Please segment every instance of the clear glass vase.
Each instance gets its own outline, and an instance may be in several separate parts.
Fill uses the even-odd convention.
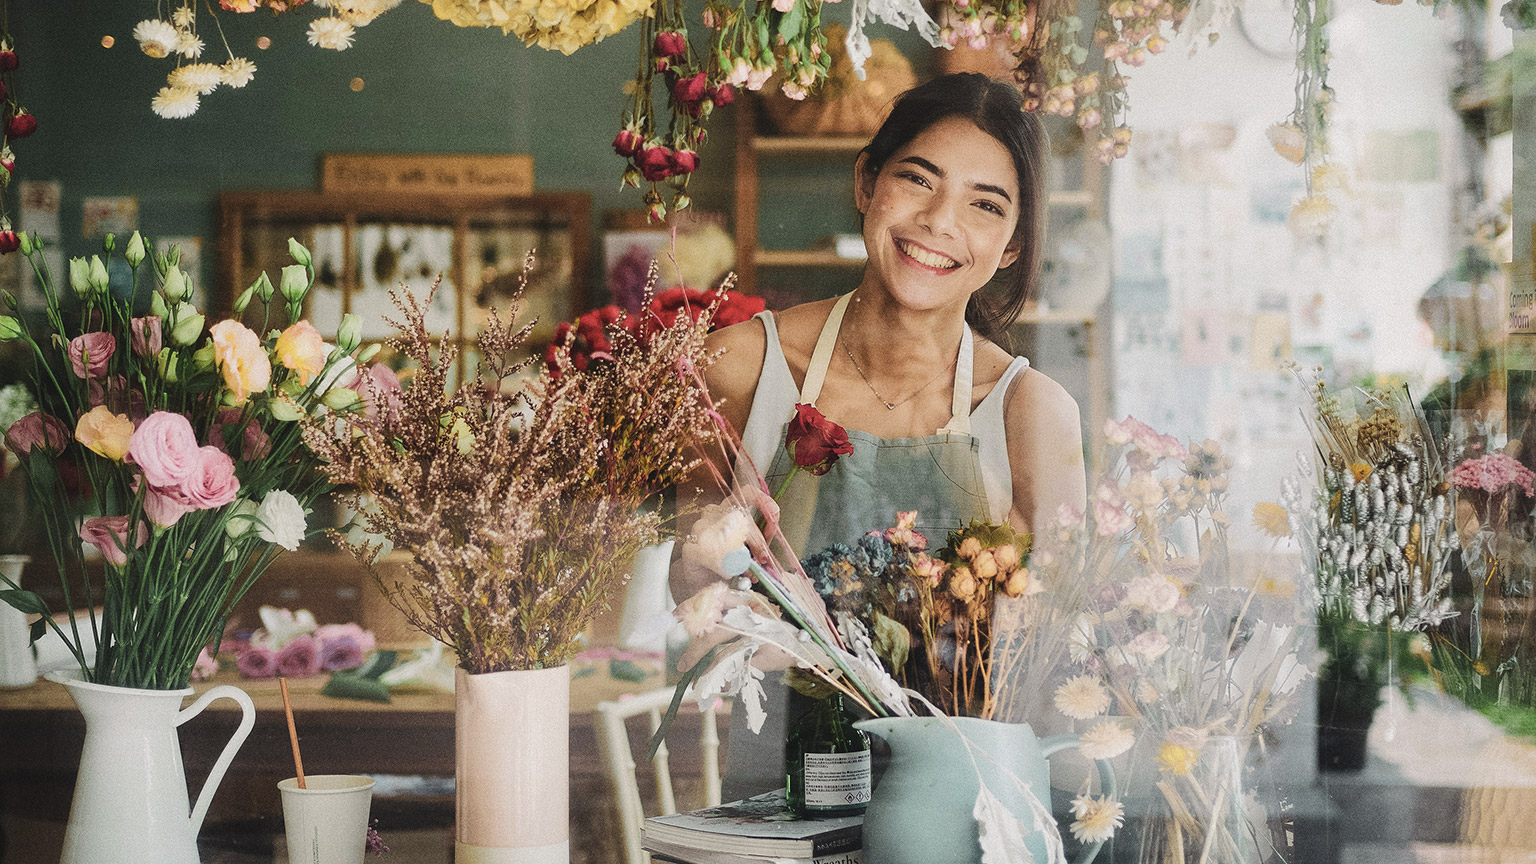
[[[1250,740],[1226,735],[1208,738],[1192,759],[1176,766],[1184,770],[1161,769],[1142,828],[1138,860],[1143,864],[1262,864],[1274,856],[1266,816],[1252,808],[1254,790],[1245,781],[1244,765]]]

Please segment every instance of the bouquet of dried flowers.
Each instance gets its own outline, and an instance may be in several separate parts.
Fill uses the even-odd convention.
[[[217,641],[230,610],[282,548],[295,549],[305,536],[308,507],[327,487],[300,439],[299,418],[330,418],[361,407],[351,384],[359,359],[356,316],[344,320],[339,347],[328,346],[300,312],[315,275],[307,249],[290,239],[295,264],[283,269],[277,291],[264,273],[234,304],[239,317],[253,300],[283,303],[292,326],[260,335],[234,318],[206,328],[204,316],[189,302],[190,284],[176,253],[150,257],[137,231],[121,252],[132,272],[131,285],[110,285],[107,266],[117,246],[108,234],[105,255],[70,260],[68,298],[46,267],[41,241],[23,236],[20,244],[47,297],[46,322],[37,336],[19,319],[0,314],[0,338],[21,341],[33,357],[31,380],[42,407],[7,426],[4,443],[21,461],[33,503],[43,517],[68,613],[83,605],[90,614],[58,624],[41,596],[13,585],[0,598],[39,618],[33,636],[52,626],[70,648],[87,681],[149,690],[185,687],[201,649]],[[77,506],[62,480],[67,472],[85,478],[87,519],[77,522]],[[147,316],[133,315],[147,261],[157,282]],[[105,562],[105,588],[99,594],[81,540]]]
[[[1064,512],[1042,532],[1031,568],[1048,586],[1072,585],[1083,592],[1080,605],[1063,610],[1072,614],[1069,661],[1056,681],[1035,691],[1050,694],[1050,709],[1085,724],[1079,751],[1090,758],[1109,758],[1129,750],[1140,740],[1148,745],[1129,765],[1124,784],[1151,783],[1155,789],[1153,810],[1143,822],[1139,844],[1142,861],[1187,860],[1260,861],[1264,825],[1247,815],[1245,795],[1255,792],[1233,784],[1265,726],[1286,718],[1305,670],[1294,649],[1296,613],[1284,583],[1262,568],[1249,580],[1234,573],[1226,535],[1230,520],[1224,509],[1231,463],[1214,440],[1187,446],[1131,417],[1106,424],[1105,474],[1094,482],[1089,513]],[[1120,805],[1085,794],[1080,807],[1098,814]],[[1092,837],[1095,826],[1085,823],[1083,831]]]
[[[325,460],[323,470],[332,481],[356,490],[350,497],[367,529],[410,555],[403,580],[381,586],[413,624],[458,651],[460,666],[472,673],[553,667],[565,663],[576,650],[576,638],[623,583],[623,572],[636,550],[659,541],[663,517],[647,503],[694,468],[696,448],[709,440],[713,427],[696,370],[708,361],[703,345],[709,316],[683,317],[641,339],[616,322],[605,331],[611,347],[598,361],[577,365],[567,342],[556,346],[548,366],[520,391],[506,392],[524,369],[529,328],[514,325],[521,288],[504,324],[494,313],[478,340],[477,376],[451,386],[455,350],[427,332],[424,304],[406,291],[393,294],[402,316],[390,345],[415,362],[414,374],[394,410],[374,417],[351,414],[339,424],[317,421],[305,425],[305,438]],[[361,561],[372,565],[380,547],[342,541]]]

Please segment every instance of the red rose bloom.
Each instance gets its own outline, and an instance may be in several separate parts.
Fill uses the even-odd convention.
[[[686,37],[683,33],[675,31],[663,31],[656,34],[654,42],[655,54],[660,57],[671,57],[684,55],[687,51],[688,45]]]
[[[16,53],[11,50],[0,51],[0,72],[5,72],[12,71],[18,68],[19,62]]]
[[[5,231],[0,231],[0,254],[8,254],[15,251],[19,248],[19,239],[17,235],[14,231],[7,230]]]
[[[765,302],[761,297],[749,296],[737,291],[702,291],[680,286],[660,292],[653,297],[641,331],[642,338],[648,338],[659,330],[673,326],[680,316],[686,315],[691,321],[697,321],[714,304],[718,303],[710,323],[710,331],[747,320],[765,308]]]
[[[36,116],[26,113],[11,116],[7,121],[5,131],[7,137],[15,139],[25,138],[34,133],[37,127]]]
[[[723,83],[710,89],[709,93],[709,97],[717,107],[723,107],[730,104],[734,101],[735,93],[731,85]]]
[[[700,72],[691,76],[677,79],[672,86],[672,95],[677,102],[690,106],[695,105],[705,98],[708,87],[706,73]]]
[[[697,169],[700,161],[697,152],[686,149],[672,151],[671,158],[671,173],[675,175],[682,175],[689,174]]]
[[[635,161],[645,180],[652,182],[660,182],[673,174],[673,155],[671,149],[661,145],[652,145],[642,149]]]
[[[796,465],[818,476],[826,474],[841,455],[851,454],[853,449],[846,432],[842,427],[828,420],[813,404],[796,404],[796,414],[788,426],[786,445]]]
[[[613,143],[613,148],[617,155],[624,157],[632,157],[639,153],[643,143],[643,138],[638,132],[632,129],[626,128],[617,133]]]

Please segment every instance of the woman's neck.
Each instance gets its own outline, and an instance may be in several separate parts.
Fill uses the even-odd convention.
[[[841,329],[840,339],[863,359],[879,358],[881,368],[888,373],[902,373],[907,366],[922,366],[932,368],[937,364],[948,364],[955,359],[965,323],[965,305],[925,310],[915,310],[898,303],[887,293],[862,284],[852,295]]]

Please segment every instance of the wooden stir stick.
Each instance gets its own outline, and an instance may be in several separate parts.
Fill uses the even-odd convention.
[[[286,678],[280,676],[279,680],[281,692],[296,771],[298,789],[307,789],[300,750]]]

